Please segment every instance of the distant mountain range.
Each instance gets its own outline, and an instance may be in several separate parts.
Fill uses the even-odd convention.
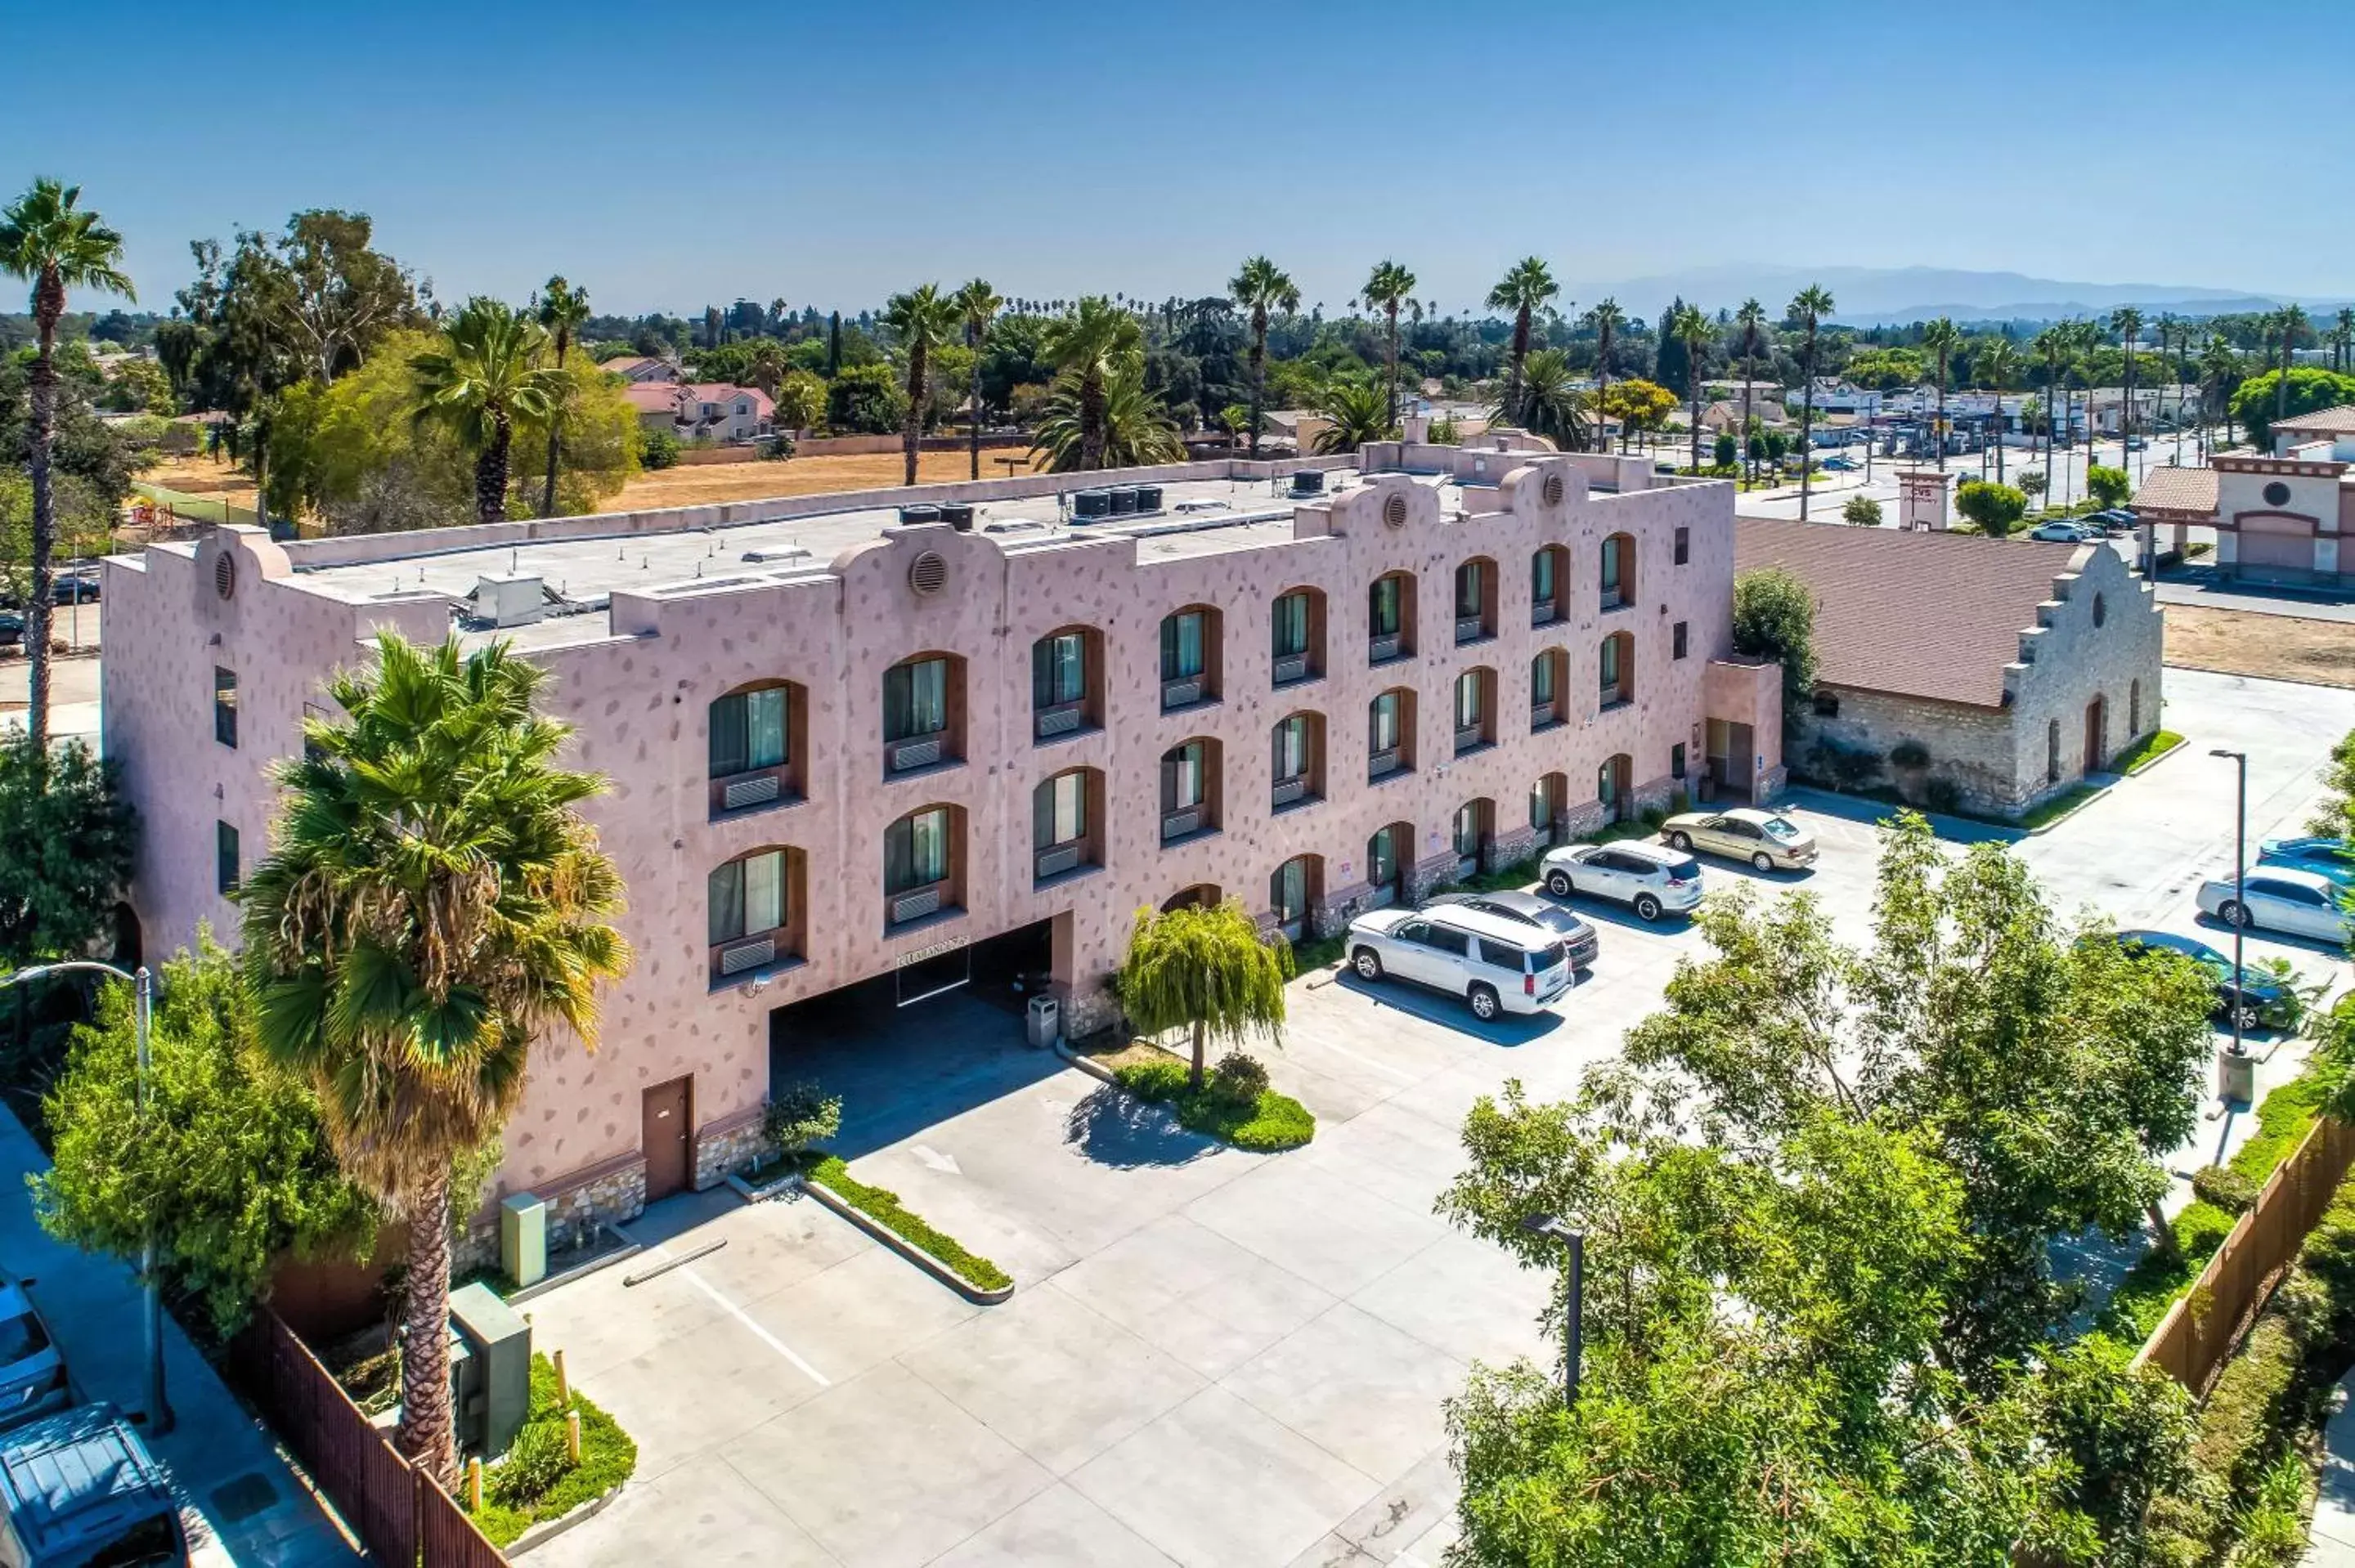
[[[1575,285],[1564,290],[1583,306],[1608,295],[1634,314],[1656,315],[1678,296],[1712,310],[1754,296],[1774,313],[1809,283],[1822,284],[1836,299],[1835,321],[1852,325],[1907,323],[1945,315],[1959,321],[2047,321],[2103,314],[2132,303],[2150,317],[2164,312],[2186,317],[2271,311],[2293,297],[2180,285],[2062,281],[2010,272],[1913,267],[1881,269],[1850,267],[1802,268],[1771,264],[1733,263],[1657,275]],[[2349,301],[2338,298],[2297,297],[2310,312],[2334,311]]]

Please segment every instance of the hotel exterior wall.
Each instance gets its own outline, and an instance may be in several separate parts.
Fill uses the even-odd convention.
[[[1666,798],[1672,746],[1698,770],[1710,661],[1731,655],[1732,491],[1719,483],[1590,497],[1580,465],[1544,458],[1465,496],[1474,514],[1443,520],[1435,491],[1392,474],[1297,512],[1291,540],[1190,554],[1150,539],[1098,535],[1017,547],[945,528],[902,529],[792,581],[613,595],[612,636],[533,653],[551,673],[549,705],[578,726],[570,761],[608,775],[612,789],[589,811],[628,884],[636,969],[609,996],[599,1052],[550,1043],[508,1132],[504,1191],[558,1189],[637,1150],[641,1090],[691,1072],[699,1127],[714,1148],[735,1141],[768,1087],[768,1013],[777,1005],[887,971],[909,954],[1069,913],[1058,974],[1082,1015],[1093,1012],[1136,909],[1207,883],[1263,911],[1272,872],[1296,854],[1323,856],[1322,906],[1330,912],[1363,897],[1367,839],[1392,821],[1414,824],[1413,884],[1450,872],[1449,826],[1457,806],[1488,798],[1499,842],[1517,842],[1539,777],[1563,772],[1572,820],[1591,818],[1598,767],[1625,752],[1639,800]],[[143,608],[110,650],[107,731],[151,828],[136,894],[152,947],[185,942],[199,917],[228,927],[232,912],[210,889],[212,786],[258,856],[271,804],[261,766],[298,748],[301,705],[376,620],[427,639],[442,631],[442,603],[353,607],[268,573],[218,627],[198,609],[205,558],[154,550],[111,567],[107,589]],[[707,705],[724,692],[765,678],[794,682],[807,695],[803,799],[714,818],[709,805]],[[805,856],[805,953],[715,986],[706,940],[706,875],[724,860],[773,845]],[[881,714],[883,671],[928,651],[965,660],[965,758],[908,776],[885,776]],[[963,811],[964,910],[887,930],[881,842],[891,821],[932,804]],[[1073,623],[1101,630],[1106,662],[1103,728],[1034,745],[1029,709],[1030,644]],[[1102,768],[1108,787],[1103,866],[1033,885],[1031,790],[1054,772]],[[1222,690],[1183,712],[1161,712],[1158,622],[1194,603],[1223,615]],[[1158,758],[1198,736],[1223,753],[1223,818],[1215,830],[1166,846],[1159,842]],[[1268,617],[1275,597],[1302,586],[1326,593],[1324,675],[1273,690]],[[1302,708],[1326,716],[1326,800],[1272,810],[1270,727]],[[1416,657],[1379,668],[1367,661],[1366,585],[1397,568],[1418,574]],[[1415,769],[1367,783],[1367,710],[1377,693],[1402,684],[1415,691],[1421,734]],[[1495,637],[1457,646],[1450,587],[1457,562],[1492,556],[1503,573]],[[195,668],[213,630],[240,677],[250,741],[210,762],[209,668]],[[1481,664],[1496,670],[1495,744],[1452,757],[1454,677]],[[1549,543],[1570,550],[1567,609],[1550,626],[1529,624],[1529,557]],[[1529,662],[1559,645],[1568,663],[1568,722],[1529,733]],[[1598,712],[1600,642],[1624,630],[1635,643],[1633,701]],[[1598,590],[1601,542],[1615,533],[1634,541],[1629,601],[1604,611]],[[909,567],[926,550],[946,562],[945,587],[918,594]],[[1774,710],[1721,715],[1773,732]],[[1676,623],[1687,625],[1687,658],[1670,657]],[[1677,530],[1687,530],[1688,562],[1673,564]]]

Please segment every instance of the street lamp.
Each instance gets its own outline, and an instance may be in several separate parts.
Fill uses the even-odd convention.
[[[2233,760],[2236,765],[2236,804],[2234,905],[2236,918],[2231,922],[2233,929],[2233,992],[2232,1007],[2232,1051],[2234,1057],[2244,1056],[2243,1022],[2245,1009],[2243,991],[2243,958],[2244,932],[2248,917],[2244,891],[2247,758],[2243,752],[2216,747],[2210,755]]]
[[[26,967],[0,980],[0,990],[59,974],[77,971],[100,973],[132,983],[134,991],[136,1044],[136,1101],[143,1135],[149,1097],[150,1054],[153,979],[144,964],[133,973],[96,960],[70,960]],[[162,1311],[155,1233],[151,1214],[143,1243],[140,1270],[144,1288],[146,1386],[144,1404],[150,1435],[161,1436],[171,1432],[175,1421],[165,1396]]]
[[[1579,1398],[1582,1344],[1582,1298],[1583,1234],[1565,1225],[1556,1215],[1533,1213],[1519,1219],[1519,1227],[1529,1234],[1562,1242],[1567,1247],[1569,1279],[1565,1343],[1565,1406],[1573,1409]]]

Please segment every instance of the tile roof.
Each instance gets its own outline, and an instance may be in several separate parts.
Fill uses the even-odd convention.
[[[2068,572],[2088,546],[1742,516],[1736,527],[1736,569],[1784,567],[1807,585],[1817,602],[1815,634],[1819,682],[1852,689],[1995,708],[2004,703],[2004,669],[2018,661],[2019,634],[2038,625],[2038,607],[2053,597],[2053,579]]]
[[[632,383],[622,387],[624,397],[642,414],[676,411],[679,388],[674,383]]]
[[[2167,465],[2149,471],[2136,493],[2133,507],[2138,512],[2190,513],[2200,517],[2212,516],[2219,507],[2219,481],[2214,469]]]
[[[2332,408],[2293,416],[2270,422],[2271,430],[2300,430],[2336,434],[2355,434],[2355,405],[2340,405]]]

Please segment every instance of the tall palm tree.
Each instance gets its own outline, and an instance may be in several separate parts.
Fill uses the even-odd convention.
[[[1533,313],[1559,293],[1559,286],[1541,260],[1532,255],[1516,263],[1489,292],[1485,302],[1489,309],[1511,311],[1514,318],[1508,385],[1502,406],[1515,409],[1520,406],[1523,366],[1529,351]]]
[[[1934,440],[1936,450],[1936,469],[1943,473],[1945,467],[1946,427],[1945,400],[1952,356],[1961,345],[1962,336],[1952,319],[1943,316],[1925,326],[1922,339],[1923,349],[1934,356],[1935,366],[1936,411]]]
[[[1579,386],[1565,350],[1551,347],[1533,351],[1525,364],[1521,407],[1511,410],[1499,406],[1492,412],[1492,424],[1511,423],[1554,442],[1561,450],[1585,450],[1590,442],[1590,396]]]
[[[541,362],[549,339],[536,321],[498,301],[475,296],[444,324],[440,347],[412,356],[410,363],[420,400],[418,419],[440,418],[455,429],[463,443],[476,452],[475,487],[478,521],[488,524],[505,519],[514,418],[551,418],[563,384],[558,371]]]
[[[2332,336],[2335,355],[2334,367],[2344,374],[2355,361],[2355,307],[2342,307],[2338,313]]]
[[[1367,303],[1382,311],[1386,319],[1387,357],[1387,424],[1394,428],[1398,424],[1399,313],[1419,281],[1412,272],[1394,260],[1386,260],[1374,267],[1362,291]]]
[[[2054,407],[2055,394],[2061,384],[2061,363],[2068,350],[2068,337],[2063,324],[2055,323],[2041,330],[2030,343],[2031,351],[2042,356],[2046,364],[2044,458],[2046,463],[2048,486],[2057,482],[2059,475],[2055,470],[2054,439],[2057,429]]]
[[[1034,439],[1033,455],[1044,458],[1047,471],[1067,472],[1086,468],[1138,466],[1178,461],[1184,449],[1175,424],[1158,397],[1144,387],[1142,358],[1133,355],[1114,365],[1101,380],[1092,397],[1083,391],[1082,372],[1070,369],[1058,374]],[[1092,429],[1097,448],[1093,461],[1086,460],[1084,443]],[[1377,389],[1366,387],[1367,397],[1379,408]]]
[[[2010,337],[1998,335],[1977,353],[1974,368],[1981,384],[1993,394],[1993,426],[1995,434],[1996,482],[1999,484],[2004,482],[2003,397],[2018,371],[2019,353]]]
[[[1669,332],[1682,342],[1687,353],[1691,447],[1690,470],[1697,472],[1700,465],[1700,394],[1706,348],[1714,337],[1715,327],[1708,314],[1694,304],[1685,304],[1670,315]]]
[[[2280,375],[2276,387],[2275,423],[2286,418],[2289,375],[2292,366],[2296,343],[2306,334],[2309,324],[2307,316],[2301,306],[2294,302],[2286,306],[2274,319],[2281,342]]]
[[[1803,373],[1803,411],[1800,444],[1801,481],[1799,519],[1805,521],[1807,515],[1812,467],[1810,459],[1813,397],[1819,331],[1823,320],[1836,309],[1831,294],[1820,285],[1811,285],[1794,297],[1786,310],[1786,319],[1796,323],[1804,334],[1801,358]]]
[[[2124,350],[2123,404],[2121,414],[2122,451],[2121,467],[2126,467],[2132,450],[2137,412],[2135,399],[2136,370],[2135,353],[2137,339],[2144,325],[2143,316],[2136,307],[2125,306],[2113,313],[2110,322],[2110,329],[2119,334]]]
[[[1251,421],[1249,456],[1258,458],[1263,418],[1266,342],[1271,314],[1297,311],[1302,298],[1295,281],[1264,255],[1248,257],[1228,287],[1238,307],[1248,313],[1252,339],[1249,357],[1252,377]]]
[[[135,300],[133,285],[121,269],[123,239],[93,211],[79,207],[80,189],[42,176],[0,215],[0,270],[29,283],[37,348],[29,376],[31,520],[31,582],[25,609],[24,640],[30,660],[27,728],[37,754],[46,755],[51,682],[50,627],[57,529],[51,469],[56,427],[57,375],[54,355],[56,334],[71,288],[97,289]]]
[[[328,689],[343,717],[305,721],[305,754],[277,768],[285,803],[270,852],[242,885],[244,961],[261,1047],[316,1090],[329,1139],[345,1172],[409,1225],[400,1450],[447,1489],[456,1477],[447,1331],[453,1162],[494,1139],[522,1097],[533,1044],[567,1033],[589,1048],[597,1041],[600,984],[623,974],[632,955],[612,921],[623,906],[623,882],[577,809],[604,790],[603,779],[555,764],[571,729],[538,711],[544,672],[496,643],[465,655],[453,639],[424,650],[380,632],[373,669],[340,673]]]
[[[1743,463],[1753,487],[1756,481],[1755,461],[1752,446],[1753,389],[1756,376],[1755,359],[1764,344],[1766,330],[1764,309],[1753,296],[1746,300],[1736,313],[1735,320],[1740,331],[1739,342],[1744,368],[1742,433]]]
[[[1354,453],[1369,442],[1390,439],[1395,430],[1382,389],[1356,376],[1344,376],[1328,382],[1316,405],[1329,423],[1314,439],[1313,450],[1320,455]]]
[[[981,399],[981,347],[996,314],[1007,305],[986,281],[976,277],[962,287],[953,298],[961,320],[966,346],[972,356],[969,382],[970,478],[979,479]]]
[[[538,312],[539,325],[550,334],[556,368],[561,377],[574,330],[590,315],[587,290],[571,286],[563,276],[551,276],[543,291]],[[554,516],[560,444],[561,406],[549,418],[547,465],[540,515]]]
[[[1136,318],[1099,295],[1081,298],[1076,310],[1048,322],[1041,334],[1041,353],[1070,379],[1077,436],[1077,468],[1093,471],[1105,465],[1108,388],[1116,379],[1142,365],[1143,330]]]
[[[2211,423],[2225,423],[2227,399],[2240,375],[2240,357],[2224,334],[2212,332],[2198,363],[2202,395],[2202,434]]]
[[[1625,314],[1614,297],[1606,297],[1588,311],[1582,319],[1597,334],[1597,386],[1594,402],[1600,410],[1606,403],[1610,382],[1611,354],[1617,333],[1627,323]]]
[[[942,294],[935,284],[928,283],[890,298],[882,320],[899,340],[906,357],[906,388],[908,403],[902,433],[905,485],[913,486],[917,482],[923,413],[930,388],[930,358],[932,351],[950,341],[959,329],[959,311],[955,299]]]

